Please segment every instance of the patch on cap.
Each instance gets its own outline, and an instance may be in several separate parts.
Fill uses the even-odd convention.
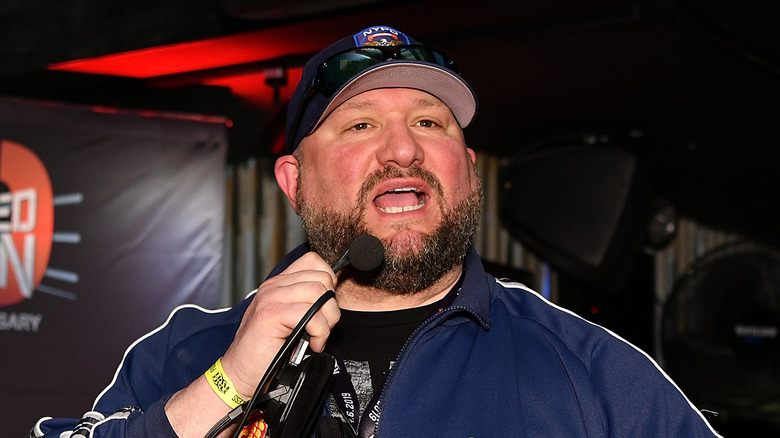
[[[410,39],[403,33],[393,28],[385,26],[377,26],[364,29],[353,36],[356,46],[382,46],[405,45],[410,45]]]

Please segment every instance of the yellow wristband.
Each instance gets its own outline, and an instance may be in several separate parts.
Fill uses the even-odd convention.
[[[225,373],[221,363],[221,358],[215,362],[215,364],[206,371],[205,376],[214,391],[229,407],[233,409],[245,403],[244,399],[236,391],[233,384]]]

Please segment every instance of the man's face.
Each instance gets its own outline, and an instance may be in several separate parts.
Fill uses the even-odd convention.
[[[400,293],[413,293],[429,286],[463,259],[479,218],[482,200],[480,183],[474,167],[475,153],[465,146],[462,131],[448,107],[428,93],[409,89],[379,89],[360,94],[345,102],[326,118],[313,134],[305,138],[299,147],[301,160],[296,196],[303,223],[313,248],[332,264],[355,236],[367,233],[377,236],[386,247],[386,262],[380,272],[355,276],[357,281]]]

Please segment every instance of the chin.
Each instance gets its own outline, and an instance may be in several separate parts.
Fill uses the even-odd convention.
[[[394,233],[382,240],[386,248],[391,247],[405,251],[411,251],[417,254],[423,247],[425,238],[430,235],[417,230],[406,229]]]

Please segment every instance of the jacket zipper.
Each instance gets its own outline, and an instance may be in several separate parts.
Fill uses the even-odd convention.
[[[434,326],[434,322],[442,321],[451,314],[463,311],[464,312],[474,316],[483,325],[487,325],[486,321],[479,315],[468,308],[463,306],[451,306],[440,311],[431,316],[418,327],[413,332],[404,344],[396,359],[395,365],[391,369],[381,388],[380,398],[378,402],[380,411],[379,420],[375,426],[373,438],[379,438],[381,429],[382,420],[384,416],[384,403],[386,395],[386,390],[391,384],[395,377],[399,364],[409,348],[411,341],[416,339],[422,332]]]

